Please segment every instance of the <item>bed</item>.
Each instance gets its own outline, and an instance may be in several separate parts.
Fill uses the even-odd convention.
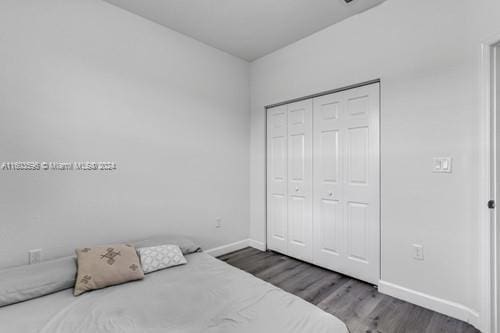
[[[0,308],[0,332],[44,332],[48,333],[73,332],[273,332],[320,332],[343,333],[349,332],[340,320],[309,303],[253,276],[201,252],[187,255],[188,264],[167,269],[146,275],[144,280],[124,284],[90,292],[75,298],[70,288],[45,296]]]

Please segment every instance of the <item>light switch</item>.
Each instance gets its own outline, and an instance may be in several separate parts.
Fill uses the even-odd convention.
[[[433,158],[433,172],[436,173],[451,173],[452,171],[452,158],[450,157],[437,157]]]
[[[433,161],[433,171],[436,172],[440,172],[442,167],[441,160],[438,158],[434,158]]]
[[[441,164],[441,168],[443,171],[448,170],[449,170],[449,161],[447,159],[443,159]]]

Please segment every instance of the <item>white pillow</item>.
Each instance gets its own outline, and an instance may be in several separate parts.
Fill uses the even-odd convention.
[[[184,257],[178,245],[160,245],[162,246],[157,246],[141,248],[137,250],[139,254],[142,267],[144,273],[148,273],[163,269],[174,266],[185,264],[188,262]]]

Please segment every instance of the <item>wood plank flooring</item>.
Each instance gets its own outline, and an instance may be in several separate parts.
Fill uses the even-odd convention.
[[[373,286],[355,279],[273,252],[264,252],[251,248],[245,249],[221,256],[220,259],[276,286],[300,297],[309,302],[334,315],[346,323],[352,333],[438,333],[452,332],[457,333],[476,333],[480,332],[469,324],[380,293]]]

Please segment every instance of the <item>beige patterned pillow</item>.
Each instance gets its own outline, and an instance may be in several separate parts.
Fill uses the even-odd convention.
[[[115,245],[101,246],[89,248],[76,249],[78,267],[77,276],[73,295],[77,296],[85,292],[131,281],[143,279],[144,275],[135,248],[128,244],[119,244]]]

